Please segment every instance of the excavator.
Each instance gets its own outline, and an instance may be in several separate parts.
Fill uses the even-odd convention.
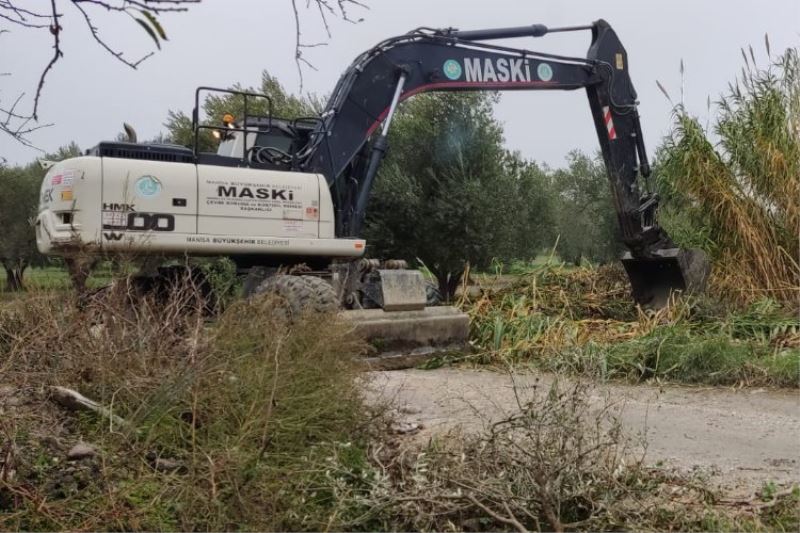
[[[195,93],[192,147],[132,142],[101,142],[82,156],[55,163],[44,177],[35,229],[39,251],[68,258],[77,251],[101,254],[129,253],[152,257],[229,256],[243,275],[245,297],[268,292],[281,297],[291,309],[342,310],[364,334],[388,353],[421,352],[464,346],[468,333],[467,315],[452,307],[439,305],[421,273],[396,260],[364,259],[367,243],[360,236],[375,177],[387,150],[390,129],[400,102],[427,91],[585,90],[607,172],[626,254],[622,258],[636,303],[653,309],[666,305],[674,292],[702,291],[710,268],[702,251],[679,249],[657,221],[659,198],[645,187],[650,171],[627,53],[612,27],[602,19],[588,25],[550,28],[540,24],[509,28],[470,30],[421,28],[383,41],[357,57],[340,78],[320,116],[289,120],[274,117],[268,95],[200,86]],[[592,39],[585,59],[506,46],[507,39],[542,37],[554,33],[589,31]],[[228,114],[216,125],[200,119],[200,102],[210,93],[230,94],[243,103],[243,116],[237,119]],[[199,150],[198,139],[209,131],[220,141],[214,153]],[[146,275],[166,277],[163,268]],[[266,105],[267,115],[251,112]]]

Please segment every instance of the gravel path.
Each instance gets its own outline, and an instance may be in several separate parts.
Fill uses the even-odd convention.
[[[592,387],[592,402],[599,404],[607,397],[623,402],[622,421],[628,433],[646,435],[648,461],[654,464],[659,461],[683,471],[699,469],[711,475],[711,479],[731,489],[755,490],[767,481],[782,483],[800,483],[800,392],[700,387],[599,384]],[[418,435],[423,438],[458,426],[467,431],[479,430],[484,419],[493,420],[516,407],[511,375],[487,370],[444,368],[430,371],[414,370],[370,373],[372,395],[393,400],[408,423],[422,423],[423,429]],[[536,383],[547,388],[554,378],[550,375],[529,373],[515,375],[514,380],[522,390]]]

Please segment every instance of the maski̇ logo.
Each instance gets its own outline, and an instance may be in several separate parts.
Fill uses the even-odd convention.
[[[532,76],[530,63],[528,59],[522,58],[505,57],[496,59],[488,58],[468,58],[464,59],[466,82],[500,82],[504,83],[527,82],[535,81]],[[549,74],[547,81],[552,77],[552,70],[548,64],[547,69],[540,69],[539,74]]]
[[[147,175],[139,177],[135,184],[136,193],[141,197],[147,198],[151,198],[159,195],[162,187],[160,181],[153,176]]]
[[[462,68],[459,62],[453,59],[449,59],[444,62],[443,67],[443,71],[446,77],[451,80],[457,80],[461,77],[462,73]]]

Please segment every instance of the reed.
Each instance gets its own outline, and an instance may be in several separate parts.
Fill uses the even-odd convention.
[[[800,267],[797,260],[800,255],[800,58],[796,49],[790,49],[763,68],[758,66],[751,47],[749,54],[742,53],[746,62],[741,74],[717,104],[718,112],[711,127],[707,129],[681,105],[675,107],[675,126],[661,151],[658,169],[659,186],[667,201],[664,225],[685,245],[701,245],[715,260],[710,288],[724,297],[745,306],[767,296],[789,305],[796,310],[800,308]]]

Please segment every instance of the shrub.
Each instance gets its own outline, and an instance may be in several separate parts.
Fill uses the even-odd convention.
[[[308,316],[290,325],[274,314],[269,299],[232,303],[212,325],[198,312],[185,312],[186,289],[181,289],[164,304],[143,300],[132,308],[127,299],[113,296],[95,300],[82,312],[61,295],[41,294],[14,301],[0,309],[0,374],[29,396],[29,401],[1,424],[2,450],[12,450],[14,470],[0,485],[0,530],[103,529],[141,530],[319,529],[334,527],[358,505],[343,497],[362,485],[372,416],[362,401],[354,357],[364,347],[335,316]],[[87,415],[67,417],[47,400],[46,385],[68,386],[110,408],[125,424]],[[99,450],[97,457],[77,463],[63,463],[65,452],[78,440],[87,440]]]

